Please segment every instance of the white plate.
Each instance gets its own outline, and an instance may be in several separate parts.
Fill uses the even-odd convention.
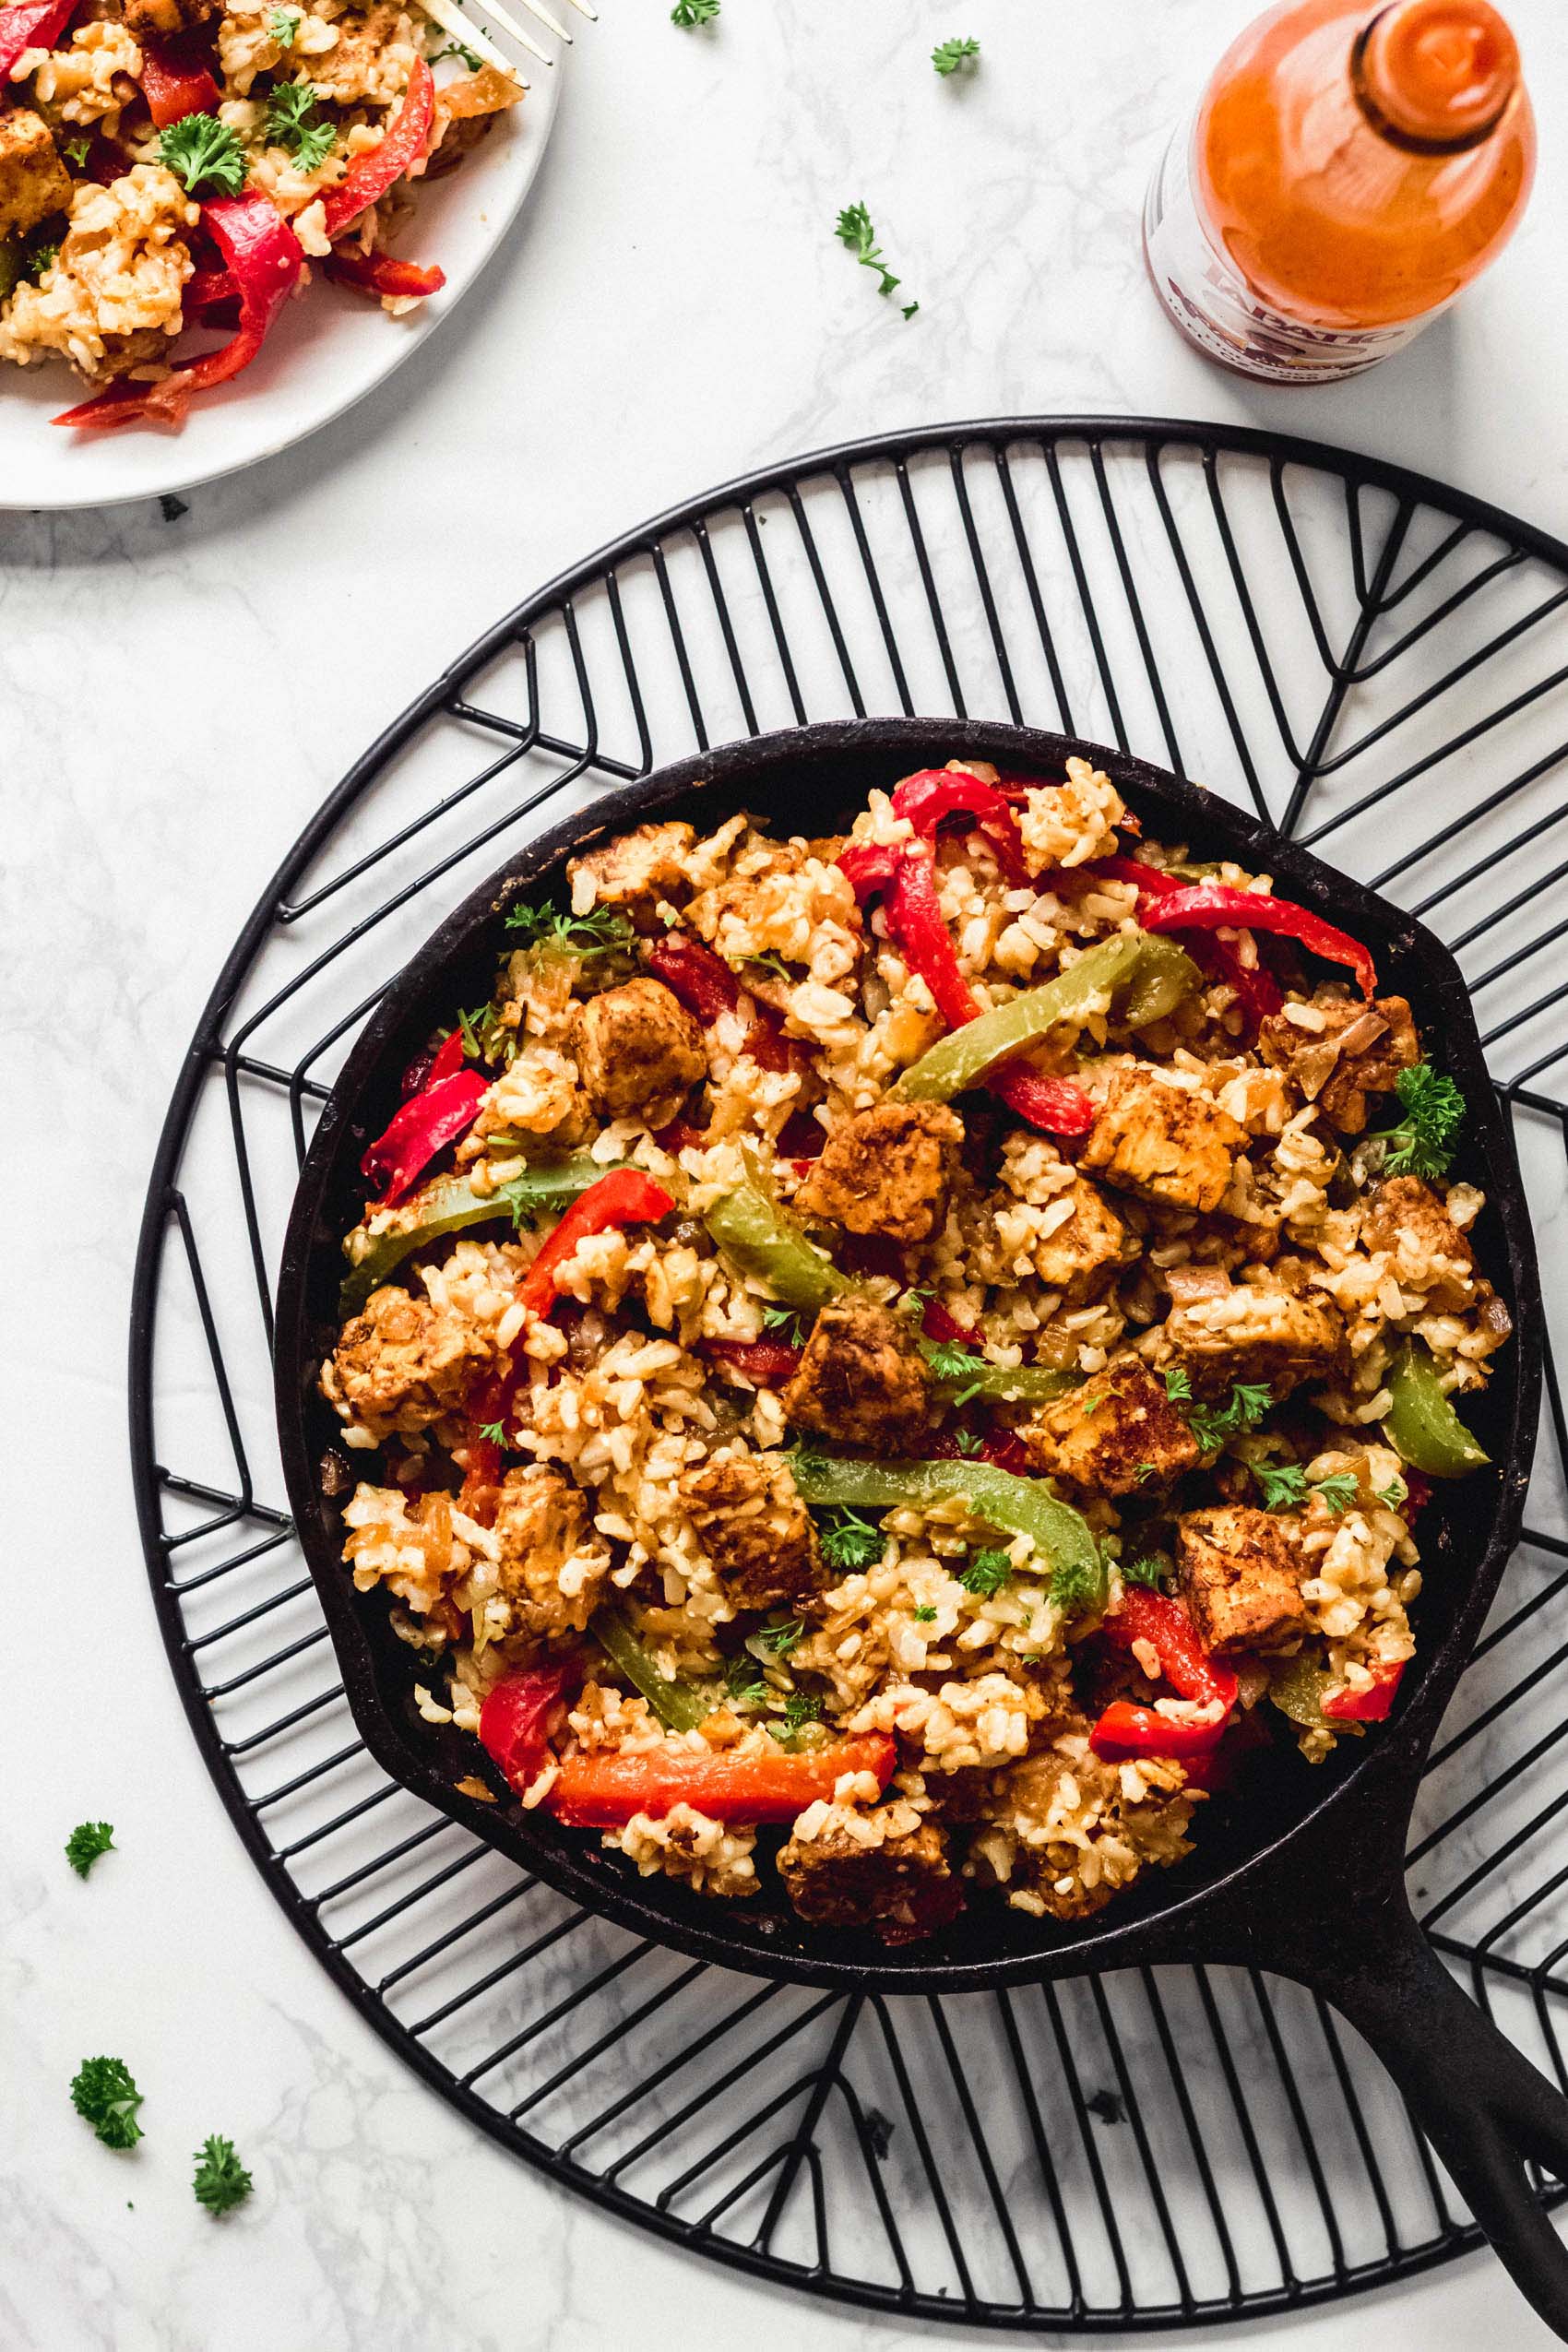
[[[259,358],[231,384],[193,402],[183,428],[133,427],[89,434],[52,426],[49,419],[85,396],[79,377],[58,363],[0,368],[0,510],[38,511],[101,505],[175,493],[275,455],[333,420],[387,378],[438,326],[473,282],[515,218],[539,169],[554,118],[563,61],[552,66],[528,61],[529,92],[455,172],[422,187],[396,250],[421,264],[440,263],[446,285],[411,314],[391,318],[371,297],[328,283],[317,269],[303,294],[287,305]]]

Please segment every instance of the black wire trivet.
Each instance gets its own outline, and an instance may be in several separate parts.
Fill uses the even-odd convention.
[[[1434,2264],[1476,2240],[1396,2096],[1355,2037],[1308,1994],[1240,1970],[1146,1970],[1056,1989],[891,2002],[810,1993],[691,1965],[577,1912],[387,1781],[357,1740],[281,1499],[269,1404],[270,1272],[315,1107],[383,985],[451,905],[564,799],[746,731],[864,711],[1005,716],[1133,749],[1254,806],[1435,925],[1467,964],[1539,1218],[1549,1308],[1564,1310],[1568,868],[1568,547],[1433,482],[1329,448],[1214,426],[1051,419],[908,433],[762,472],[636,531],[524,603],[412,704],[347,776],[286,859],[225,964],[182,1072],[159,1147],[139,1250],[129,1372],[139,1521],[159,1613],[186,1712],[225,1805],[288,1916],[362,2013],[452,2105],[557,2180],[675,2241],[758,2275],[892,2312],[1082,2332],[1201,2322],[1299,2307]],[[1549,1356],[1549,1408],[1527,1532],[1432,1760],[1409,1859],[1414,1901],[1436,1943],[1523,2047],[1568,2087],[1559,2034],[1568,1972],[1568,1630],[1554,1605],[1568,1580],[1562,1397]]]

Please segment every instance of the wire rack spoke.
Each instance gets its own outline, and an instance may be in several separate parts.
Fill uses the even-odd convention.
[[[132,1402],[138,1507],[154,1596],[196,1739],[255,1859],[321,1964],[440,2097],[570,2188],[695,2251],[856,2305],[1006,2330],[1205,2326],[1334,2298],[1443,2260],[1476,2241],[1468,2218],[1370,2052],[1318,1999],[1237,1970],[1178,1968],[1006,1992],[901,2001],[816,1993],[692,1966],[575,1907],[388,1780],[358,1739],[281,1491],[268,1365],[272,1274],[299,1163],[342,1060],[398,968],[472,884],[547,821],[613,782],[742,732],[872,711],[1011,717],[1175,765],[1370,879],[1443,931],[1478,994],[1493,1071],[1542,1220],[1562,1215],[1567,1185],[1568,671],[1562,655],[1568,549],[1436,485],[1335,452],[1197,425],[1076,419],[917,432],[768,469],[642,529],[521,605],[411,703],[350,773],[267,889],[216,986],[169,1114],[138,1257]],[[1527,1531],[1431,1756],[1408,1855],[1411,1897],[1446,1964],[1529,2055],[1568,2085],[1568,1531],[1563,1398],[1553,1350]],[[1547,1253],[1552,1333],[1568,1326],[1568,1266]]]

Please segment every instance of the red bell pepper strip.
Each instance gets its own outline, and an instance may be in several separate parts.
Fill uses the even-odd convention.
[[[1377,1666],[1371,1684],[1363,1688],[1342,1690],[1323,1701],[1321,1711],[1325,1718],[1356,1722],[1380,1722],[1387,1718],[1405,1670],[1407,1660]]]
[[[1349,967],[1369,1001],[1376,990],[1376,970],[1371,952],[1362,944],[1310,910],[1267,895],[1207,883],[1162,895],[1155,905],[1139,914],[1143,927],[1152,932],[1234,927],[1290,937],[1322,959]]]
[[[716,1340],[707,1343],[707,1352],[723,1364],[742,1373],[759,1387],[781,1388],[798,1370],[803,1350],[783,1342]]]
[[[659,1818],[682,1803],[731,1824],[789,1823],[813,1801],[831,1800],[837,1779],[847,1774],[872,1773],[881,1791],[890,1779],[896,1764],[896,1742],[885,1733],[842,1739],[816,1749],[771,1754],[701,1753],[685,1751],[579,1755],[565,1759],[542,1807],[569,1826],[623,1827],[639,1812]]]
[[[636,1222],[658,1222],[676,1206],[671,1194],[651,1178],[636,1169],[624,1168],[611,1170],[588,1188],[564,1213],[517,1287],[517,1296],[523,1305],[540,1316],[547,1313],[555,1298],[557,1271],[572,1257],[582,1240],[601,1231]]]
[[[427,297],[441,290],[445,283],[445,271],[438,266],[423,267],[382,252],[364,254],[334,251],[325,264],[327,277],[378,297]]]
[[[532,1781],[548,1757],[548,1732],[551,1715],[583,1670],[580,1658],[573,1656],[513,1675],[493,1687],[481,1705],[479,1731],[480,1741],[513,1788],[521,1793]]]
[[[909,965],[925,982],[947,1028],[962,1028],[978,1016],[980,1009],[962,971],[942,914],[932,857],[922,847],[870,843],[853,845],[837,859],[861,905],[876,892],[885,893],[888,928]],[[993,1071],[986,1085],[1022,1118],[1047,1131],[1070,1136],[1088,1134],[1096,1114],[1090,1096],[1068,1080],[1050,1077],[1016,1061]]]
[[[455,1075],[465,1066],[465,1051],[462,1032],[459,1028],[452,1030],[433,1053],[427,1050],[412,1059],[402,1074],[400,1087],[405,1098],[413,1097],[432,1085]]]
[[[78,0],[15,0],[15,5],[0,7],[0,84],[7,79],[16,62],[29,48],[53,49],[78,4]]]
[[[1142,1586],[1124,1589],[1121,1609],[1103,1621],[1100,1633],[1116,1646],[1129,1651],[1137,1641],[1150,1644],[1158,1654],[1161,1674],[1181,1698],[1209,1705],[1218,1704],[1225,1710],[1213,1722],[1200,1724],[1174,1721],[1150,1707],[1118,1700],[1104,1711],[1091,1731],[1091,1748],[1102,1756],[1203,1755],[1217,1745],[1225,1731],[1239,1693],[1235,1674],[1204,1649],[1189,1617],[1178,1603]]]
[[[942,823],[956,816],[966,816],[992,847],[1006,881],[1019,886],[1031,881],[1016,819],[1007,797],[988,783],[959,772],[922,770],[898,783],[891,799],[894,814],[908,820],[919,836],[932,840]]]
[[[239,288],[228,268],[198,268],[193,269],[182,291],[183,310],[189,315],[207,311],[225,303],[239,303]]]
[[[371,205],[377,201],[426,150],[434,118],[435,89],[430,65],[416,58],[398,113],[390,122],[379,144],[355,158],[341,181],[324,194],[324,227],[327,237],[336,240]]]
[[[123,383],[51,420],[57,425],[110,429],[147,419],[179,424],[193,396],[230,379],[255,360],[281,303],[296,284],[304,256],[297,238],[269,197],[249,193],[234,197],[216,197],[202,206],[202,224],[214,237],[236,283],[241,307],[239,330],[228,342],[151,385]]]
[[[360,1165],[368,1181],[383,1185],[382,1206],[391,1206],[406,1194],[438,1152],[461,1137],[471,1125],[491,1082],[479,1072],[462,1071],[429,1084],[397,1112],[385,1132],[369,1146]]]
[[[725,1013],[737,1010],[743,992],[742,981],[727,963],[705,944],[683,934],[671,934],[658,942],[649,951],[647,969],[665,985],[689,1013],[706,1027],[712,1027]],[[741,1047],[764,1069],[781,1072],[790,1066],[790,1044],[769,1008],[760,1008]]]
[[[921,1332],[924,1338],[937,1345],[956,1345],[971,1348],[976,1344],[978,1335],[973,1327],[963,1324],[936,1299],[931,1297],[922,1303]]]
[[[169,127],[194,112],[216,114],[221,99],[217,83],[207,66],[186,45],[170,42],[143,40],[140,85],[156,128]]]
[[[1229,985],[1253,1032],[1264,1019],[1280,1011],[1283,994],[1272,976],[1260,965],[1245,965],[1231,943],[1203,935],[1191,944],[1211,975]],[[1191,888],[1180,878],[1128,857],[1115,854],[1076,870],[1100,877],[1134,883],[1146,899],[1164,901]],[[1153,930],[1161,927],[1146,920],[1143,927]]]
[[[1035,1465],[1021,1437],[1014,1431],[996,1431],[983,1441],[980,1459],[1017,1478],[1026,1478],[1035,1475]]]

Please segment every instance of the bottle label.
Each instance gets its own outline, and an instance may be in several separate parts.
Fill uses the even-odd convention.
[[[1156,291],[1182,332],[1206,354],[1252,377],[1275,383],[1316,384],[1335,382],[1362,371],[1410,343],[1437,311],[1408,322],[1363,328],[1324,327],[1292,319],[1265,303],[1205,234],[1190,177],[1191,125],[1185,125],[1173,138],[1151,183],[1145,208],[1144,239],[1146,263]]]

